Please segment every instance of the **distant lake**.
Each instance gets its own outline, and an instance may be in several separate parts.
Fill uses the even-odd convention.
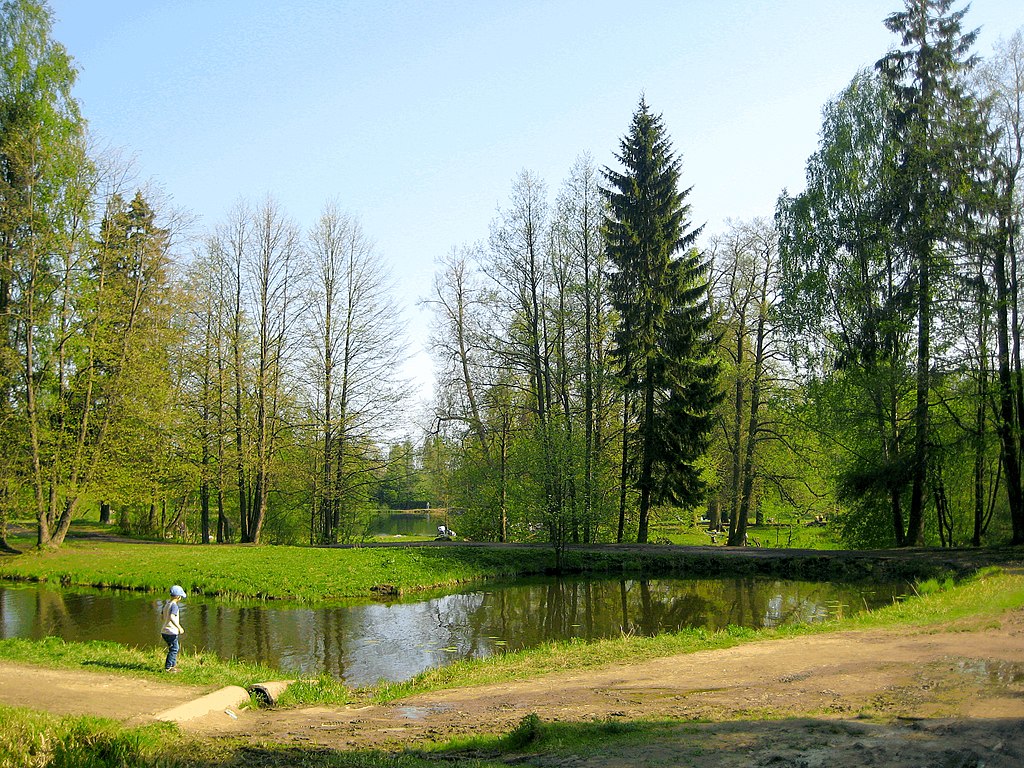
[[[438,526],[446,523],[448,519],[446,514],[442,511],[432,513],[428,511],[392,511],[379,514],[372,518],[368,527],[368,531],[371,535],[394,536],[436,536]]]
[[[652,635],[689,628],[721,629],[730,625],[759,628],[820,621],[888,604],[908,590],[903,582],[857,585],[744,577],[711,579],[532,579],[506,584],[489,584],[442,595],[387,603],[362,602],[324,608],[272,602],[250,604],[191,597],[183,602],[184,649],[206,649],[220,656],[264,663],[294,675],[316,675],[325,672],[353,685],[408,679],[422,670],[459,660],[533,647],[550,640],[610,638],[625,634]],[[66,591],[40,585],[0,585],[0,638],[56,636],[74,641],[103,640],[154,648],[154,664],[162,663],[162,641],[159,632],[161,602],[152,596],[114,590]]]

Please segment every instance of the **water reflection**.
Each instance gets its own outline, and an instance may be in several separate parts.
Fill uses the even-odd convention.
[[[369,521],[368,532],[373,535],[396,536],[427,536],[432,537],[436,535],[438,525],[446,524],[450,521],[444,513],[418,512],[389,512],[375,516]]]
[[[698,627],[714,630],[733,625],[758,628],[821,620],[838,613],[886,604],[904,591],[902,584],[858,586],[743,578],[695,580],[538,580],[474,590],[422,600],[316,608],[264,604],[244,605],[189,598],[182,608],[185,649],[207,649],[223,657],[263,662],[297,675],[329,673],[355,686],[381,679],[404,680],[429,667],[538,645],[546,641],[573,638],[591,640],[628,634],[649,635]],[[65,592],[40,586],[0,587],[0,637],[59,637],[71,640],[110,640],[126,644],[159,647],[160,600],[115,592]]]

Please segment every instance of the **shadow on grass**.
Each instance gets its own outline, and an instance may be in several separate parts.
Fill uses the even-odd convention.
[[[98,660],[86,660],[81,662],[82,666],[86,667],[91,666],[100,667],[108,669],[119,670],[149,672],[157,671],[157,667],[137,662],[118,662]]]
[[[642,768],[671,765],[711,768],[721,765],[829,765],[833,768],[851,768],[866,765],[981,765],[1010,768],[1024,765],[1024,720],[955,718],[875,722],[869,719],[836,720],[808,718],[714,722],[612,720],[580,723],[546,722],[530,714],[505,736],[475,738],[442,746],[407,744],[403,751],[358,750],[264,745],[260,747],[244,746],[205,765],[214,768],[302,766],[306,768],[415,768],[455,766],[462,768],[494,768],[508,766],[547,768],[595,762],[605,768]],[[905,762],[906,755],[914,755],[913,763]]]
[[[719,768],[723,765],[790,766],[827,765],[831,768],[859,768],[864,765],[909,766],[987,766],[991,768],[1019,768],[1024,762],[1024,718],[917,718],[905,720],[868,711],[844,719],[806,718],[705,721],[675,719],[636,721],[615,717],[603,721],[561,722],[528,715],[504,735],[458,737],[447,744],[415,739],[380,749],[341,740],[330,745],[227,741],[215,737],[184,733],[165,724],[133,727],[93,718],[39,720],[22,711],[0,707],[0,722],[9,718],[16,728],[0,727],[0,765],[43,764],[30,761],[23,737],[27,729],[40,735],[32,743],[48,745],[48,754],[61,759],[45,763],[70,768],[122,768],[127,765],[185,768],[476,768],[550,768],[573,765],[592,765],[604,768],[644,768],[684,765],[694,768]],[[434,739],[445,736],[432,730]]]

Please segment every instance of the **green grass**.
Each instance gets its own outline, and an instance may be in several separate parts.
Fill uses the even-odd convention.
[[[552,572],[555,560],[551,546],[504,546],[457,544],[393,547],[318,548],[285,546],[217,545],[109,542],[71,539],[57,550],[27,550],[19,555],[0,555],[0,579],[46,582],[64,586],[109,587],[164,593],[171,584],[180,584],[190,593],[245,599],[283,599],[309,603],[369,597],[378,586],[408,592],[447,588],[475,581],[515,578]],[[642,573],[649,576],[780,575],[796,578],[843,578],[853,578],[879,574],[863,562],[834,563],[825,557],[804,559],[798,564],[760,559],[715,558],[681,547],[623,547],[599,545],[591,548],[566,548],[563,566],[567,572],[599,574]]]
[[[177,768],[350,768],[492,768],[508,764],[458,755],[446,760],[439,751],[430,756],[372,751],[327,751],[316,748],[299,748],[270,745],[240,746],[221,739],[207,739],[181,732],[175,725],[163,723],[132,728],[115,721],[91,717],[64,717],[0,705],[0,768]]]
[[[127,728],[115,721],[89,717],[61,717],[19,708],[0,706],[0,767],[50,766],[64,768],[118,768],[161,764],[169,766],[182,765],[173,759],[180,738],[174,725],[162,724],[136,728]]]
[[[988,568],[959,583],[955,583],[952,579],[928,580],[917,585],[917,596],[873,611],[858,614],[844,621],[843,628],[870,629],[915,628],[948,631],[963,631],[990,625],[999,621],[999,617],[1007,611],[1024,608],[1024,574],[1004,572],[996,568]]]
[[[105,641],[71,642],[54,637],[48,637],[38,641],[14,638],[0,640],[0,660],[57,668],[86,670],[140,677],[159,678],[162,682],[215,688],[231,685],[246,687],[254,683],[283,678],[280,671],[261,665],[233,660],[222,659],[211,653],[183,651],[179,657],[179,675],[167,675],[162,672],[166,650],[162,644],[143,649]]]
[[[319,602],[372,595],[374,587],[387,584],[405,592],[444,587],[485,579],[506,578],[547,570],[553,562],[551,552],[542,548],[503,551],[481,547],[446,546],[337,548],[231,545],[206,546],[194,545],[69,541],[57,551],[28,551],[20,555],[0,557],[0,577],[80,586],[107,587],[163,592],[172,584],[181,584],[188,592],[213,596]]]
[[[787,524],[774,524],[748,525],[748,543],[752,546],[789,549],[835,550],[845,549],[833,530],[825,526],[810,526],[803,523]],[[686,546],[725,546],[728,536],[727,531],[719,533],[713,539],[706,527],[666,523],[662,522],[652,527],[651,541],[656,541],[664,539],[674,544]]]

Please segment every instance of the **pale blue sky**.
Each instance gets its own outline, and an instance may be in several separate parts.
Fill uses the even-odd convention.
[[[610,164],[642,92],[663,118],[682,161],[695,223],[717,232],[726,218],[770,216],[781,189],[801,190],[805,159],[816,149],[821,109],[862,67],[869,66],[897,42],[881,21],[903,5],[899,0],[697,0],[614,2],[575,0],[452,0],[435,2],[294,0],[50,0],[56,17],[54,36],[66,46],[81,70],[75,92],[96,137],[135,156],[140,177],[153,180],[199,219],[199,230],[217,225],[240,196],[256,202],[269,192],[304,228],[311,225],[328,199],[356,214],[395,274],[415,348],[422,349],[430,316],[413,304],[429,292],[434,262],[455,246],[485,239],[497,206],[505,204],[514,176],[528,168],[546,181],[553,196],[579,154],[589,152],[598,165]],[[966,27],[982,27],[977,51],[987,55],[995,41],[1024,26],[1024,1],[974,0]],[[427,365],[421,351],[415,363],[422,377]]]

